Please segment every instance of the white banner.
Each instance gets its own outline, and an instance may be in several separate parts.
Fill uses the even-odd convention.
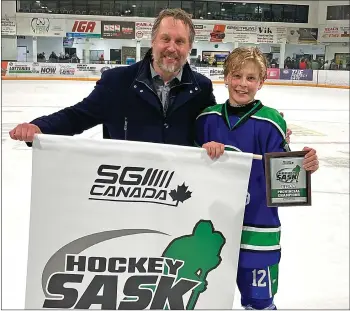
[[[232,42],[249,43],[256,43],[257,39],[257,27],[255,26],[241,26],[227,25],[227,30],[229,38]]]
[[[255,44],[264,43],[286,43],[287,28],[283,27],[274,27],[252,26],[243,27],[237,26],[233,26],[233,41],[248,43],[257,43]],[[245,39],[244,34],[247,34],[246,38]],[[255,32],[254,29],[252,29],[255,28]]]
[[[287,31],[287,35],[286,40],[287,38],[287,44],[317,44],[318,34],[318,28],[306,28],[288,27]]]
[[[3,17],[1,19],[1,35],[13,36],[16,35],[16,20],[15,18]]]
[[[318,41],[321,42],[349,42],[350,38],[350,27],[348,26],[333,26],[329,27],[320,27],[319,30],[319,34]]]
[[[26,17],[16,16],[17,24],[17,35],[32,36],[37,36],[58,37],[65,37],[65,20],[56,18],[36,17]]]
[[[102,67],[107,67],[107,65],[99,64],[82,64],[78,63],[80,64],[76,64],[76,69],[75,76],[79,77],[90,76],[101,76],[101,71],[100,71]]]
[[[20,62],[9,62],[8,64],[6,76],[30,76],[37,75],[39,72],[38,63]]]
[[[40,61],[39,66],[39,70],[38,70],[41,76],[55,76],[59,74],[60,72],[59,64],[57,63],[41,63]]]
[[[149,22],[135,22],[135,39],[140,40],[151,40],[152,31],[153,23]]]
[[[92,64],[68,63],[48,63],[36,62],[32,63],[28,62],[8,62],[7,64],[3,61],[3,69],[4,73],[3,75],[16,77],[40,77],[45,79],[45,77],[68,78],[76,77],[77,78],[99,78],[103,72],[112,68],[118,67],[123,65]]]
[[[209,25],[205,24],[196,24],[194,25],[195,29],[195,40],[198,41],[210,41],[211,35],[209,34],[213,33],[214,25],[210,24]]]
[[[286,27],[274,27],[252,26],[229,25],[217,24],[195,24],[195,40],[198,41],[225,42],[229,42],[252,43],[256,44],[261,43],[286,43],[287,29]]]
[[[33,167],[28,266],[25,308],[32,309],[48,308],[105,309],[231,309],[233,305],[241,232],[249,177],[252,161],[252,154],[233,152],[226,153],[216,161],[210,160],[204,149],[189,147],[109,140],[96,140],[72,137],[37,135],[33,144]]]
[[[219,67],[211,67],[209,71],[209,77],[211,80],[218,81],[218,80],[223,81],[224,79],[224,69]]]

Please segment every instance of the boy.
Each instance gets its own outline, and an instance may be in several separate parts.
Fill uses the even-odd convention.
[[[196,120],[196,144],[205,148],[211,158],[218,157],[226,150],[241,151],[263,155],[268,152],[278,152],[290,150],[286,141],[286,123],[277,110],[264,106],[259,100],[255,100],[255,95],[262,86],[266,77],[267,69],[265,56],[256,48],[241,47],[234,50],[227,58],[224,64],[224,74],[225,82],[229,92],[229,99],[222,105],[217,105],[207,108]],[[253,161],[248,189],[248,194],[244,218],[239,261],[237,275],[237,284],[241,294],[241,304],[246,309],[277,309],[272,300],[277,291],[278,281],[278,264],[280,260],[280,224],[277,208],[266,206],[266,198],[264,161]],[[305,170],[316,171],[318,167],[318,159],[304,166]],[[305,146],[304,150],[311,150]]]

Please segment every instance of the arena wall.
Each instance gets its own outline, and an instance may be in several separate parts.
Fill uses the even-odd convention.
[[[66,80],[89,81],[97,81],[101,76],[105,70],[125,65],[86,64],[64,63],[51,63],[13,62],[2,62],[2,80]],[[270,85],[305,86],[316,87],[341,88],[350,89],[350,76],[349,71],[335,70],[314,70],[308,69],[304,70],[294,69],[289,69],[269,68],[265,84]],[[223,69],[219,67],[192,67],[193,70],[201,73],[213,81],[214,84],[224,84]]]

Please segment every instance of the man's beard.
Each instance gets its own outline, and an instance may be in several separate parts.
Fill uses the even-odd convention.
[[[157,64],[159,67],[159,68],[168,73],[175,73],[179,71],[184,64],[185,63],[181,58],[176,55],[168,55],[161,53],[158,55],[154,55],[154,59]],[[175,56],[177,59],[178,64],[165,64],[163,61],[166,56]]]

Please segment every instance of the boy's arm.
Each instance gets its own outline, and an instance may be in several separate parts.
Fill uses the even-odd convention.
[[[218,158],[224,153],[224,144],[214,141],[212,141],[212,136],[210,133],[210,116],[205,115],[198,118],[197,117],[196,124],[195,146],[198,147],[206,149],[208,155],[211,159]]]
[[[277,128],[271,124],[270,123],[267,130],[262,133],[263,136],[260,141],[263,142],[261,146],[263,154],[271,152],[283,152],[290,151],[289,146],[286,142],[284,138]]]
[[[290,151],[288,144],[285,144],[285,141],[282,136],[280,132],[275,128],[271,128],[267,133],[265,146],[265,150],[263,150],[263,154],[270,152],[283,152]],[[318,157],[315,150],[311,148],[305,147],[304,146],[303,151],[308,151],[304,158],[303,168],[312,173],[318,170],[319,164]]]

